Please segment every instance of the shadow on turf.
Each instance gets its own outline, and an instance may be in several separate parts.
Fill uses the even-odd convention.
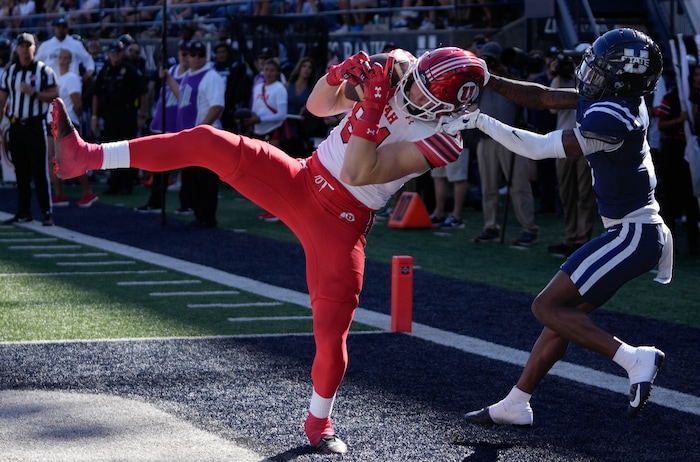
[[[493,443],[479,442],[461,441],[457,440],[452,442],[452,444],[473,449],[473,453],[463,459],[463,462],[495,462],[499,460],[499,450],[509,449],[513,447],[513,444],[503,443]]]
[[[317,452],[313,446],[309,445],[304,445],[292,448],[284,452],[271,457],[265,459],[265,462],[284,462],[293,460],[300,456],[304,455],[313,454]]]

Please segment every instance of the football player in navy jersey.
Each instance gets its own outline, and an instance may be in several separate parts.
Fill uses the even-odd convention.
[[[630,380],[629,417],[636,417],[649,398],[651,387],[664,359],[664,353],[655,347],[629,345],[596,325],[588,314],[605,303],[626,282],[659,266],[657,282],[670,283],[672,262],[672,238],[660,215],[655,195],[656,178],[646,137],[649,119],[643,97],[653,91],[662,71],[662,57],[658,46],[645,34],[632,29],[624,28],[610,31],[600,37],[584,52],[582,61],[577,70],[577,127],[541,135],[506,125],[475,109],[456,119],[443,118],[437,130],[452,133],[466,129],[477,128],[519,155],[534,159],[585,156],[591,166],[595,193],[599,210],[606,232],[574,252],[532,303],[532,311],[544,327],[516,384],[504,399],[487,407],[464,415],[467,421],[482,424],[502,424],[530,427],[533,423],[533,412],[529,402],[532,394],[551,368],[564,354],[570,341],[605,356],[626,369]],[[545,90],[523,82],[518,91],[513,91],[513,83],[493,76],[488,81],[488,88],[502,93],[522,104],[531,104],[549,91],[553,99],[568,97],[560,90]]]

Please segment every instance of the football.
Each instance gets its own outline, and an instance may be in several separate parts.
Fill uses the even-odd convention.
[[[396,86],[410,66],[411,58],[407,53],[400,50],[393,50],[394,62],[393,70],[390,73],[392,87]],[[347,98],[353,101],[364,101],[364,93],[361,85],[355,86],[345,84],[344,93]],[[387,61],[388,56],[387,52],[370,56],[370,62],[373,63],[377,62],[385,66]]]

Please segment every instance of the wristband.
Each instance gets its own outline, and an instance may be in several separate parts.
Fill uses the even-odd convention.
[[[363,115],[354,122],[352,135],[354,135],[370,141],[376,142],[376,137],[379,127],[379,123],[382,113],[382,109],[379,105],[365,102],[363,105]]]

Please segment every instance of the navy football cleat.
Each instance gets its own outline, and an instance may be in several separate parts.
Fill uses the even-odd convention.
[[[629,418],[635,418],[647,403],[650,396],[654,381],[663,364],[666,355],[660,350],[653,347],[639,347],[637,351],[640,356],[638,363],[635,367],[646,368],[645,375],[649,378],[632,384],[631,383],[630,390],[628,413]]]

